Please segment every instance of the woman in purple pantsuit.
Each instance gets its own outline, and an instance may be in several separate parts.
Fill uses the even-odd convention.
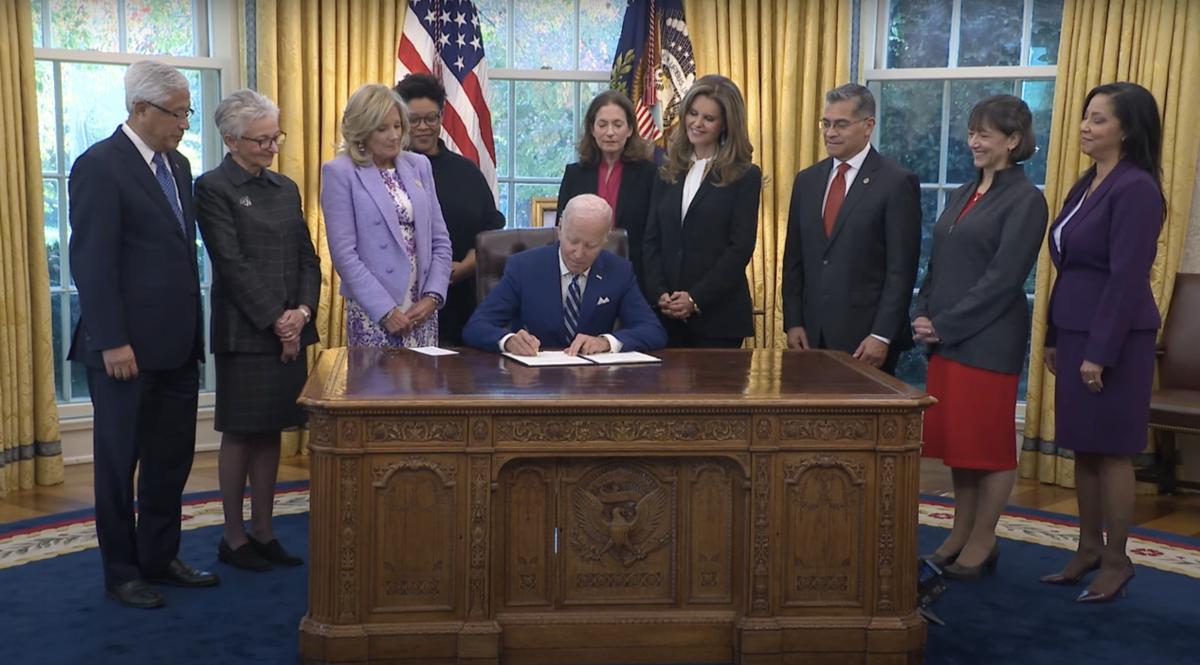
[[[1080,522],[1079,548],[1063,570],[1040,579],[1050,584],[1077,584],[1091,571],[1100,572],[1076,600],[1080,602],[1106,602],[1122,594],[1135,572],[1125,550],[1134,504],[1134,474],[1131,458],[1145,447],[1155,356],[1155,337],[1161,321],[1150,286],[1150,270],[1154,261],[1166,204],[1161,185],[1162,128],[1157,103],[1145,87],[1123,82],[1099,86],[1088,93],[1081,128],[1081,151],[1095,162],[1069,192],[1063,208],[1050,230],[1050,253],[1058,274],[1050,300],[1045,353],[1047,368],[1056,375],[1056,439],[1059,446],[1074,451]]]

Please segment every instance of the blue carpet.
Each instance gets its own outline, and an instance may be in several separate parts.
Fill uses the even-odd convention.
[[[152,611],[125,609],[103,598],[97,549],[0,570],[0,663],[95,663],[195,665],[217,663],[298,663],[297,628],[306,604],[307,566],[258,574],[236,570],[214,561],[219,526],[184,532],[181,556],[192,564],[219,572],[223,582],[215,589],[188,590],[163,587],[168,607]],[[1200,642],[1200,580],[1141,567],[1127,597],[1109,605],[1081,606],[1072,601],[1079,589],[1038,584],[1037,575],[1059,569],[1070,555],[1064,551],[1005,539],[997,575],[974,582],[953,582],[934,610],[950,623],[948,627],[930,626],[926,663],[934,665],[1105,663],[1196,663]],[[277,535],[292,549],[302,552],[307,541],[308,515],[277,517]],[[934,549],[946,531],[922,525],[919,535],[922,552]]]

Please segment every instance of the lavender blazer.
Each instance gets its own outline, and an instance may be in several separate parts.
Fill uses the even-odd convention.
[[[1151,291],[1149,274],[1156,255],[1157,241],[1164,219],[1164,202],[1159,189],[1150,174],[1127,161],[1121,161],[1085,202],[1063,229],[1061,236],[1062,252],[1054,243],[1053,232],[1079,201],[1094,177],[1094,170],[1072,189],[1051,229],[1050,254],[1058,274],[1051,296],[1045,345],[1056,347],[1058,329],[1086,332],[1088,337],[1084,358],[1107,367],[1115,367],[1128,332],[1157,330],[1162,321]]]
[[[360,166],[343,153],[323,165],[320,198],[333,263],[342,280],[340,293],[361,305],[374,321],[379,321],[391,310],[402,303],[409,285],[410,271],[395,205],[375,164]],[[437,196],[430,163],[426,156],[404,151],[395,160],[397,173],[412,202],[415,229],[418,294],[435,293],[445,300],[451,269],[451,244]]]

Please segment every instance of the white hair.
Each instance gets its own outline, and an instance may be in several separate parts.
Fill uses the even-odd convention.
[[[611,224],[613,216],[612,209],[604,198],[593,194],[580,194],[570,199],[562,212],[562,218],[560,226],[564,227],[573,219],[580,216],[603,218]]]
[[[261,94],[249,89],[241,89],[231,93],[220,102],[214,113],[214,122],[221,136],[241,137],[250,123],[263,118],[279,118],[279,109],[273,101]]]
[[[126,111],[132,113],[135,105],[139,100],[159,104],[163,104],[172,93],[181,90],[189,90],[188,79],[175,67],[152,60],[141,60],[130,65],[124,77]]]

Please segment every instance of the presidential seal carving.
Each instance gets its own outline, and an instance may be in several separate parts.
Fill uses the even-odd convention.
[[[671,541],[674,530],[674,509],[673,492],[645,470],[629,465],[614,464],[602,467],[598,473],[588,474],[573,490],[571,496],[573,522],[571,526],[571,543],[582,558],[595,562],[608,555],[628,568]]]

